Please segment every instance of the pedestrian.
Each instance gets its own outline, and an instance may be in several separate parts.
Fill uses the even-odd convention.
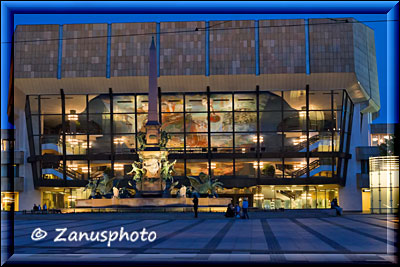
[[[43,207],[43,210],[46,211],[47,211],[47,207],[46,202]]]
[[[41,207],[39,203],[38,207],[38,211],[41,211]]]
[[[228,204],[227,211],[226,209],[225,217],[234,217],[235,215],[234,209],[232,204],[230,204],[232,203]]]
[[[242,203],[243,214],[243,218],[245,219],[249,219],[248,212],[248,201],[247,197],[245,197]]]
[[[38,211],[38,208],[36,204],[34,204],[33,209],[33,211]]]
[[[239,202],[237,202],[235,206],[235,216],[236,218],[240,218],[240,209]]]
[[[198,216],[198,203],[199,201],[197,196],[195,193],[193,200],[193,204],[195,216],[196,219]]]

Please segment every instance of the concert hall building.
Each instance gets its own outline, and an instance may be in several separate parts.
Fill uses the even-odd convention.
[[[15,172],[13,192],[2,189],[2,195],[17,198],[16,210],[31,209],[34,203],[42,205],[46,202],[48,208],[74,208],[76,199],[88,198],[88,192],[83,190],[89,179],[98,178],[108,167],[118,179],[128,180],[132,161],[138,160],[136,134],[144,130],[148,109],[148,74],[149,48],[153,36],[156,44],[160,118],[162,129],[171,134],[169,160],[177,160],[174,177],[182,184],[189,185],[188,176],[197,176],[201,171],[219,179],[226,188],[218,191],[219,197],[232,197],[236,202],[247,195],[252,206],[262,208],[309,209],[330,208],[330,203],[334,197],[345,210],[358,211],[362,209],[362,185],[368,177],[356,175],[362,172],[361,163],[356,156],[356,147],[368,146],[369,126],[373,118],[377,117],[380,107],[374,33],[369,27],[351,18],[337,19],[305,19],[125,23],[46,25],[17,25],[14,36],[13,65],[15,140],[14,164]],[[2,149],[8,146],[6,137],[2,142]]]

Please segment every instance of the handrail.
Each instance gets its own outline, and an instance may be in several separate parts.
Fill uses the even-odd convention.
[[[295,171],[291,174],[292,178],[301,176],[307,173],[307,166]],[[314,161],[309,164],[309,170],[311,171],[315,169],[320,166],[320,161],[319,159]]]

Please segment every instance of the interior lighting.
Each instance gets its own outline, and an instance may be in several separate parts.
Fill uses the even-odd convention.
[[[114,144],[123,144],[124,143],[124,139],[122,138],[115,138],[114,140]]]
[[[70,113],[67,117],[68,120],[71,121],[77,121],[78,119],[78,115],[76,114],[76,110],[70,110]]]
[[[88,173],[88,167],[82,167],[82,172],[84,173]]]
[[[389,136],[384,136],[384,139],[388,140],[389,138]]]
[[[123,164],[115,164],[114,166],[114,170],[123,170],[124,168]]]
[[[88,143],[86,142],[82,144],[82,148],[88,149],[86,148],[89,148],[87,147],[92,148],[92,142],[89,142],[89,146],[88,147]]]
[[[253,198],[254,196],[254,200],[263,200],[264,198],[264,194],[260,193],[256,193],[258,194],[254,194]]]

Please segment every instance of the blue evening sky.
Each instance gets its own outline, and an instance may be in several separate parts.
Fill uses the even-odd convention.
[[[292,14],[288,15],[282,14],[214,14],[16,14],[14,17],[14,26],[22,24],[64,24],[87,23],[106,23],[129,22],[150,22],[173,21],[235,20],[248,20],[277,19],[288,18],[292,19],[299,18],[303,19],[308,18],[337,18],[352,17],[360,21],[367,21],[386,20],[386,15],[382,14],[344,14]],[[387,99],[387,83],[387,22],[365,22],[365,24],[374,30],[375,34],[375,41],[377,64],[380,93],[380,98],[381,106],[380,115],[373,123],[394,123],[394,121],[387,121],[387,111],[386,107]]]

